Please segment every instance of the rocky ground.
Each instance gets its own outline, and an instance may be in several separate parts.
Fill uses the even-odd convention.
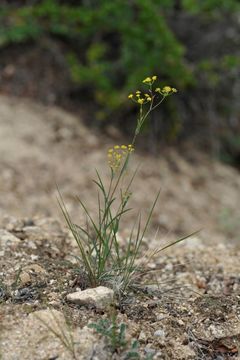
[[[93,214],[96,207],[96,194],[92,180],[96,166],[101,171],[103,179],[107,180],[106,149],[113,144],[123,142],[119,134],[112,130],[112,138],[105,138],[87,129],[74,117],[56,108],[48,108],[26,101],[1,97],[0,102],[0,318],[0,347],[2,360],[47,359],[124,359],[134,357],[144,359],[240,359],[240,306],[239,247],[240,214],[239,207],[240,180],[239,172],[193,152],[184,157],[172,150],[153,158],[136,150],[132,167],[142,164],[133,187],[132,206],[147,212],[158,189],[162,189],[159,203],[156,208],[150,233],[144,240],[140,256],[166,242],[199,229],[204,229],[193,238],[170,249],[148,262],[146,275],[142,277],[141,286],[133,289],[119,300],[113,297],[111,290],[90,294],[87,283],[72,256],[78,254],[76,245],[66,229],[56,202],[56,182],[72,215],[81,225],[85,219],[75,200],[75,194],[88,203]],[[108,337],[99,333],[88,325],[106,319],[115,325],[118,332],[121,323],[126,325],[125,340],[113,347]],[[134,212],[126,218],[120,233],[123,245],[134,217]],[[157,237],[151,236],[158,230]]]
[[[0,235],[1,255],[0,259],[1,277],[0,287],[1,305],[1,354],[3,360],[32,359],[127,359],[131,349],[131,345],[136,339],[138,347],[134,358],[173,359],[238,359],[240,346],[240,302],[239,251],[233,246],[220,244],[214,247],[206,246],[197,238],[194,246],[188,241],[148,263],[147,269],[154,273],[153,278],[147,274],[142,278],[141,287],[131,291],[119,300],[113,298],[111,290],[106,288],[107,293],[86,293],[87,284],[79,272],[76,263],[70,255],[77,254],[77,249],[72,238],[64,231],[56,220],[48,219],[19,220],[12,218],[5,218]],[[117,347],[117,351],[112,353],[109,338],[88,327],[91,323],[98,323],[102,319],[112,319],[115,314],[117,327],[122,323],[126,325],[126,344]],[[149,240],[145,239],[143,246],[145,250],[149,247]]]

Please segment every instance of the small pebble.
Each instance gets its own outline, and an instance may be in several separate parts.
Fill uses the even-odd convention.
[[[154,355],[156,352],[156,350],[152,348],[148,347],[145,347],[144,352],[148,355]]]
[[[159,329],[154,332],[154,336],[161,337],[165,337],[165,333],[164,330],[160,329]]]
[[[163,320],[167,318],[167,315],[163,314],[158,314],[157,317],[158,322],[159,321]]]
[[[141,331],[139,335],[138,340],[144,342],[147,340],[147,337],[145,332]]]

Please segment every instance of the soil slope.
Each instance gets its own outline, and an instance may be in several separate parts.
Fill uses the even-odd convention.
[[[146,272],[141,272],[127,292],[114,299],[113,307],[100,308],[87,301],[83,304],[69,302],[69,296],[82,296],[85,289],[90,290],[86,275],[75,258],[80,254],[76,244],[66,229],[56,201],[57,184],[73,217],[82,224],[86,220],[75,199],[76,194],[88,203],[92,212],[96,209],[97,201],[96,190],[92,181],[95,176],[95,167],[101,173],[104,181],[108,180],[109,171],[106,159],[107,149],[117,142],[123,144],[124,140],[107,138],[92,132],[81,124],[80,120],[59,109],[45,107],[26,101],[0,97],[0,335],[0,358],[4,360],[44,360],[48,359],[85,360],[124,360],[130,358],[130,353],[135,351],[135,359],[172,360],[215,360],[240,359],[240,313],[239,242],[240,218],[239,209],[240,177],[237,171],[207,158],[202,154],[192,154],[184,157],[172,150],[153,158],[147,154],[140,154],[136,148],[129,172],[140,163],[142,164],[132,188],[133,194],[132,206],[147,213],[158,190],[162,188],[160,200],[155,210],[150,234],[158,229],[157,237],[149,235],[144,238],[137,262],[146,259],[146,254],[162,242],[204,228],[198,235],[159,254],[146,262]],[[124,343],[113,349],[107,337],[101,336],[87,326],[91,324],[109,320],[116,321],[114,327],[119,331],[121,322],[126,325]],[[126,236],[133,223],[135,212],[127,216],[119,233],[120,246],[126,246]],[[134,342],[137,348],[130,347]]]
[[[112,139],[104,137],[86,128],[79,119],[59,109],[51,107],[46,107],[21,99],[9,98],[0,96],[0,216],[10,215],[24,217],[30,217],[36,215],[51,216],[62,219],[56,201],[56,182],[60,189],[71,213],[78,221],[85,221],[74,196],[78,195],[94,210],[96,203],[96,190],[92,181],[95,176],[95,167],[100,171],[105,180],[109,173],[106,158],[106,149],[117,142],[124,143],[123,139]],[[202,154],[191,154],[186,158],[172,149],[155,157],[145,154],[140,154],[136,148],[132,165],[133,170],[141,162],[141,166],[133,186],[133,196],[132,205],[137,209],[146,213],[150,207],[160,187],[161,195],[153,217],[152,230],[158,230],[158,238],[181,236],[202,229],[199,236],[209,243],[225,241],[238,243],[240,230],[240,177],[238,171],[206,157]],[[131,225],[135,215],[134,212],[125,219],[126,225]]]

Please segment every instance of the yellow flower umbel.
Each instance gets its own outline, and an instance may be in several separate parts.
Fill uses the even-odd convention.
[[[142,81],[145,86],[147,86],[147,91],[143,92],[139,90],[136,91],[135,94],[131,93],[128,96],[129,99],[136,103],[139,107],[139,115],[137,120],[137,124],[134,135],[133,139],[132,144],[135,144],[135,140],[141,129],[145,120],[151,112],[157,108],[164,100],[168,96],[173,94],[177,92],[175,88],[168,86],[164,86],[163,88],[157,87],[155,83],[157,80],[157,76],[155,75],[151,77],[149,76]]]
[[[156,80],[157,80],[157,76],[155,75],[151,77],[147,77],[141,82],[148,87],[148,93],[143,93],[139,90],[136,91],[135,94],[131,93],[128,96],[128,98],[137,104],[140,105],[140,111],[142,111],[143,105],[149,103],[149,107],[150,111],[154,108],[158,106],[164,98],[177,92],[177,90],[176,89],[169,86],[164,86],[163,88],[157,87],[154,90],[153,86]],[[162,100],[161,98],[159,102],[159,95],[162,95]]]
[[[160,94],[164,96],[167,96],[177,92],[177,90],[176,89],[169,86],[164,86],[162,89],[158,88],[155,89],[155,92]]]
[[[141,91],[137,90],[135,94],[136,95],[132,94],[132,93],[128,95],[128,98],[138,104],[142,106],[143,105],[152,100],[151,94],[150,93],[148,94],[144,93],[146,94],[141,93]],[[149,79],[151,80],[150,77]]]
[[[116,145],[108,150],[108,163],[113,172],[116,173],[121,166],[122,165],[123,165],[126,158],[130,153],[134,151],[133,145],[129,144],[130,145]]]
[[[143,81],[144,84],[152,85],[154,82],[155,81],[157,80],[157,76],[155,74],[154,76],[145,78]]]

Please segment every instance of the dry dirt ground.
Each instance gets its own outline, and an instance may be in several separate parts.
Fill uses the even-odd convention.
[[[76,194],[87,202],[92,212],[96,209],[97,198],[93,181],[96,167],[107,182],[109,172],[106,159],[106,150],[114,144],[125,142],[120,138],[107,138],[84,127],[78,119],[60,109],[44,107],[27,101],[1,96],[0,101],[0,191],[0,345],[2,360],[42,359],[111,359],[128,359],[132,340],[137,339],[139,359],[238,359],[240,355],[240,279],[239,275],[240,185],[239,172],[201,154],[192,152],[184,157],[172,149],[155,157],[135,151],[130,171],[140,163],[140,168],[132,188],[133,194],[132,207],[147,213],[157,192],[161,188],[160,200],[156,207],[150,232],[143,244],[142,255],[148,250],[197,230],[202,229],[196,236],[162,254],[148,264],[149,273],[142,280],[141,289],[135,289],[114,305],[118,324],[123,323],[127,325],[126,344],[113,353],[106,338],[98,335],[86,327],[89,323],[112,317],[113,310],[98,310],[91,307],[69,304],[66,300],[66,295],[87,286],[76,270],[76,265],[70,255],[77,254],[76,246],[66,230],[56,200],[57,184],[74,219],[82,225],[85,219],[75,199]],[[124,242],[137,212],[133,212],[125,218],[120,235]],[[71,334],[76,346],[73,351],[68,350],[59,336],[60,327],[64,333]],[[47,327],[44,321],[40,322],[38,316],[49,320],[52,315],[58,326],[54,334],[54,325]],[[66,321],[71,324],[66,329]]]
[[[114,144],[125,140],[104,138],[84,127],[78,119],[59,109],[44,107],[27,101],[7,98],[2,96],[0,102],[0,213],[1,217],[7,214],[15,216],[30,217],[34,215],[51,216],[62,220],[56,201],[56,184],[57,184],[72,214],[80,221],[82,216],[75,198],[77,194],[94,209],[96,202],[96,189],[92,181],[95,177],[95,168],[99,170],[104,178],[108,178],[109,172],[107,164],[106,150]],[[152,157],[145,154],[141,156],[136,148],[132,169],[141,164],[133,186],[133,207],[144,212],[148,211],[159,189],[161,189],[161,195],[155,211],[152,225],[154,230],[158,229],[160,239],[166,235],[174,238],[176,234],[182,236],[197,230],[202,229],[198,236],[208,243],[232,242],[239,243],[240,223],[240,180],[239,171],[210,159],[201,154],[194,154],[192,149],[184,159],[177,151],[170,150],[156,157]],[[131,223],[135,213],[126,219]]]

